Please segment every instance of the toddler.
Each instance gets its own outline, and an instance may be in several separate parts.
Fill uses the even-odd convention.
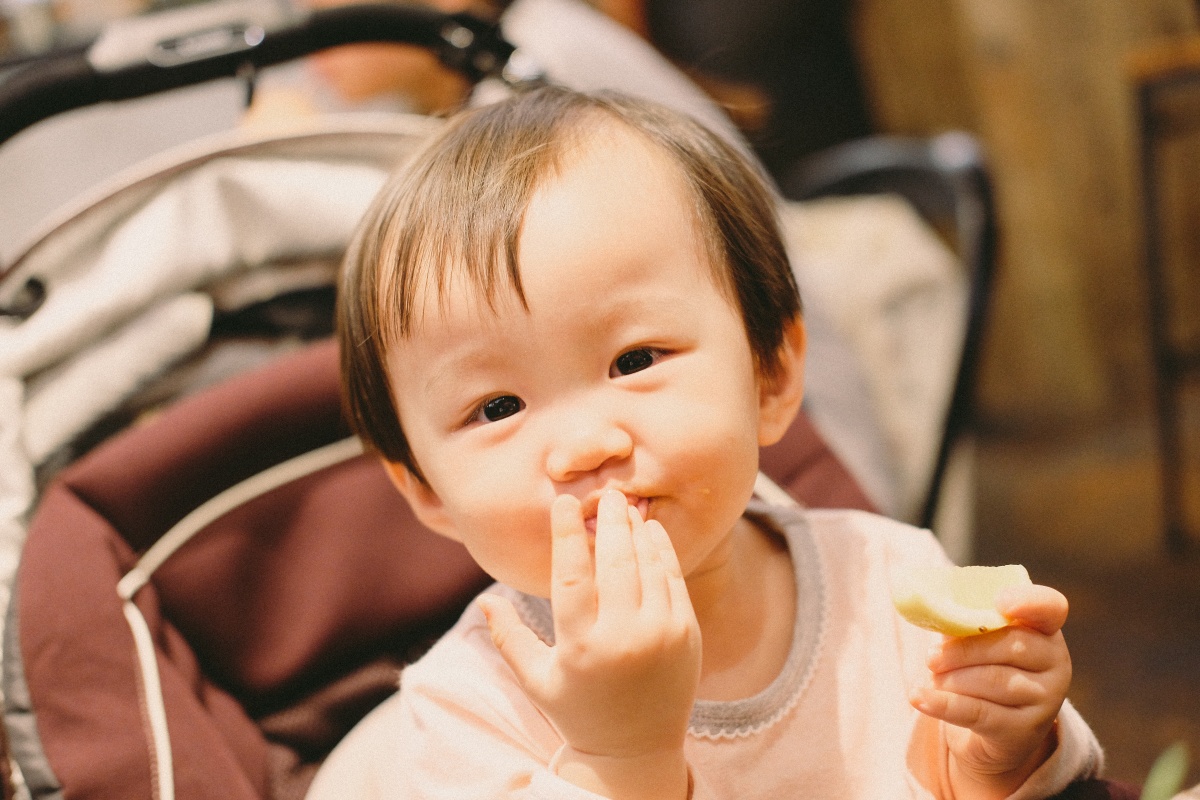
[[[947,640],[904,623],[890,605],[889,578],[902,564],[947,562],[931,534],[868,513],[771,507],[752,498],[761,447],[778,441],[799,411],[803,392],[804,329],[796,285],[776,226],[773,197],[756,171],[733,148],[691,120],[641,101],[543,88],[456,117],[381,194],[364,220],[345,261],[338,317],[347,403],[353,422],[425,526],[462,543],[497,581],[426,656],[403,672],[400,692],[369,715],[330,756],[313,785],[310,797],[479,798],[958,798],[1047,797],[1099,769],[1100,751],[1087,726],[1064,700],[1072,670],[1060,629],[1068,613],[1065,597],[1044,586],[1012,591],[999,605],[1013,626],[971,639]]]

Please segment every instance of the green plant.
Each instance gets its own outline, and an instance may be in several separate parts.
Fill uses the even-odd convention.
[[[1158,756],[1151,768],[1143,785],[1139,800],[1169,800],[1180,790],[1187,773],[1189,755],[1187,745],[1179,740],[1170,746]]]

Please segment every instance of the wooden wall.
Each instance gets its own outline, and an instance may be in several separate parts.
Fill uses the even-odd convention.
[[[983,369],[980,403],[985,419],[996,425],[1024,429],[1084,425],[1111,421],[1149,409],[1151,376],[1146,299],[1141,267],[1140,192],[1137,168],[1137,129],[1126,67],[1128,53],[1148,43],[1197,30],[1197,0],[859,0],[857,38],[878,124],[883,130],[921,135],[960,126],[980,135],[992,161],[1003,230],[1001,266]],[[1193,179],[1168,188],[1200,206],[1200,170]]]

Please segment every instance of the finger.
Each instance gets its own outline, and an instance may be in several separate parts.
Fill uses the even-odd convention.
[[[492,641],[505,661],[513,671],[522,687],[528,692],[535,693],[533,688],[540,685],[552,658],[551,649],[530,629],[520,619],[511,602],[495,595],[483,594],[477,600],[487,622]]]
[[[1069,658],[1065,653],[1065,644],[1060,633],[1048,637],[1034,630],[1018,626],[1011,626],[977,636],[949,638],[931,652],[927,665],[935,673],[942,673],[973,666],[992,665],[1004,665],[1034,672],[1041,672],[1052,668],[1063,660]]]
[[[628,511],[632,535],[638,566],[641,594],[641,610],[645,613],[664,616],[670,613],[670,600],[666,576],[659,557],[658,545],[642,519],[637,509],[631,506]]]
[[[555,498],[551,508],[552,552],[550,593],[555,626],[560,635],[572,636],[579,633],[594,620],[596,612],[596,594],[593,563],[586,529],[579,500],[572,495],[561,495]]]
[[[1059,631],[1065,623],[1069,609],[1067,598],[1060,592],[1050,587],[1038,585],[1008,587],[997,599],[997,610],[1011,621],[1044,634],[1051,635]]]
[[[650,520],[645,524],[646,531],[658,548],[658,559],[666,579],[670,604],[673,613],[688,616],[694,619],[694,613],[686,583],[676,552],[668,534],[658,520]]]
[[[972,697],[1000,705],[1014,708],[1028,706],[1045,701],[1048,693],[1046,687],[1036,679],[1035,675],[1020,669],[997,665],[985,665],[965,668],[932,676],[932,687],[941,691]]]
[[[598,615],[607,611],[627,611],[637,608],[640,603],[640,583],[628,512],[628,502],[624,495],[617,491],[605,491],[600,500],[597,515],[595,553],[595,572],[597,607]]]
[[[996,732],[1004,732],[1012,716],[1013,710],[981,699],[926,687],[914,689],[909,698],[911,705],[925,715],[953,725],[969,729],[986,738],[995,738]]]

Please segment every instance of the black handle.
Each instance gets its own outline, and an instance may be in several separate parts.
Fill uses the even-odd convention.
[[[0,144],[25,128],[56,114],[96,102],[96,98],[102,90],[99,78],[84,54],[75,54],[48,58],[21,68],[0,85]]]
[[[466,14],[445,14],[423,6],[390,4],[350,5],[306,13],[292,12],[276,3],[250,0],[206,8],[188,7],[119,21],[105,30],[88,51],[47,58],[25,65],[0,84],[0,144],[32,124],[62,112],[101,102],[128,99],[236,75],[248,67],[261,68],[283,63],[330,47],[359,42],[388,42],[429,47],[446,65],[465,74],[473,82],[501,73],[515,48],[503,39],[495,23]]]

